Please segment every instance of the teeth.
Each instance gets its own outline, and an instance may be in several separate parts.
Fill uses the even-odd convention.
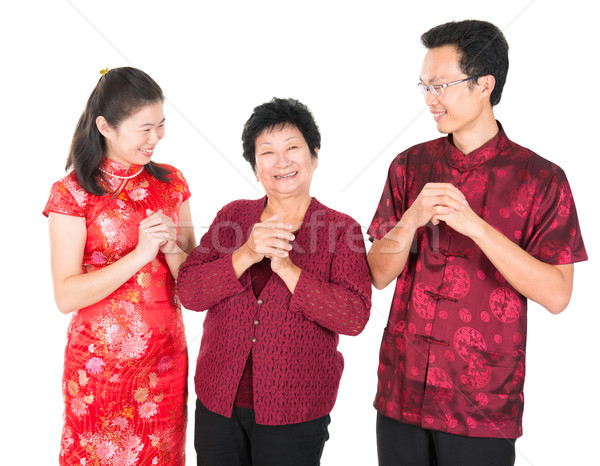
[[[297,171],[294,172],[287,175],[281,176],[275,176],[275,178],[279,179],[283,178],[287,178],[297,174]]]

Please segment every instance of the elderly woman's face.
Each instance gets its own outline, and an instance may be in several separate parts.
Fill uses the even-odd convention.
[[[264,130],[255,140],[256,174],[263,186],[268,197],[286,196],[291,194],[309,196],[313,173],[317,166],[319,160],[312,156],[308,146],[301,132],[294,126],[285,126],[281,128],[275,128],[271,131]]]

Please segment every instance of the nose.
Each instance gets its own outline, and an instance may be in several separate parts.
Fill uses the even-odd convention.
[[[163,132],[156,129],[153,129],[149,132],[148,143],[153,144],[159,143],[158,142],[163,136]]]
[[[437,103],[438,101],[438,96],[437,96],[430,91],[425,94],[424,93],[424,98],[427,105],[430,106],[431,106]]]
[[[276,165],[279,167],[286,167],[289,163],[289,159],[285,150],[280,150],[282,151],[277,151],[276,156]]]

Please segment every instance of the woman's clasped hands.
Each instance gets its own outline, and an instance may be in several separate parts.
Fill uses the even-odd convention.
[[[149,262],[155,258],[159,251],[168,254],[179,249],[176,242],[177,236],[177,227],[171,218],[163,213],[161,208],[157,212],[147,209],[146,211],[147,217],[139,224],[139,232],[138,243],[136,250],[139,254]]]

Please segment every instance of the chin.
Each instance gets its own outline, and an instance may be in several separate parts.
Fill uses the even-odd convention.
[[[453,132],[453,130],[447,125],[442,122],[441,122],[437,124],[437,131],[443,134],[449,134]]]

